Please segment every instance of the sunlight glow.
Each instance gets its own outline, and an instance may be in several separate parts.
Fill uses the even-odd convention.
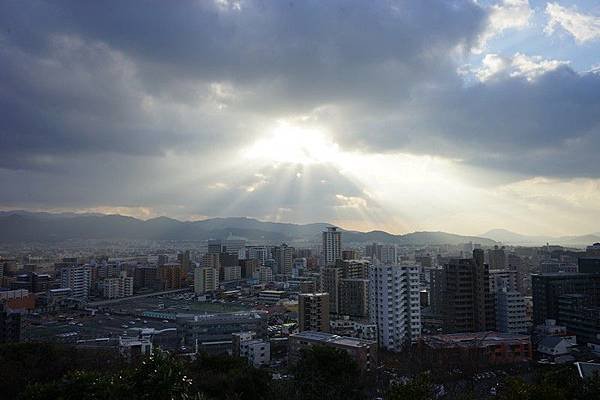
[[[323,131],[315,128],[306,128],[295,126],[285,122],[279,122],[275,128],[264,138],[260,139],[251,146],[243,151],[243,155],[250,159],[259,159],[271,161],[277,163],[287,163],[305,165],[324,163],[334,163],[339,160],[340,154],[339,146],[335,143],[327,138]]]

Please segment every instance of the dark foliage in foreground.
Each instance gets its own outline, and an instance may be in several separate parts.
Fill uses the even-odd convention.
[[[227,356],[200,356],[191,361],[158,351],[152,356],[127,365],[116,353],[78,349],[61,345],[27,343],[0,346],[0,399],[32,400],[54,399],[63,400],[89,399],[94,400],[160,400],[164,399],[181,400],[195,399],[218,400],[358,400],[375,398],[373,388],[367,386],[357,366],[346,352],[317,346],[304,352],[295,367],[290,370],[290,379],[273,380],[269,371],[249,366],[244,360]],[[600,399],[600,376],[582,381],[571,366],[560,367],[551,366],[537,369],[527,380],[511,376],[499,385],[496,400],[579,400]],[[434,383],[434,376],[423,374],[403,384],[394,384],[385,391],[384,398],[388,400],[467,400],[489,397],[487,393],[476,395],[473,387],[454,393],[447,393],[439,398],[439,386]]]

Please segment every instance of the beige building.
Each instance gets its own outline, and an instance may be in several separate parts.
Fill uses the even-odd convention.
[[[301,294],[298,296],[299,302],[299,331],[305,331],[330,332],[330,326],[329,293],[312,293],[310,294]]]
[[[202,294],[213,291],[217,290],[219,285],[219,274],[217,269],[212,267],[202,267],[194,269],[194,290],[196,294]]]

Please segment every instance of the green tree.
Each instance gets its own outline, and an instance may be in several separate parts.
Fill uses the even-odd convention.
[[[390,389],[386,398],[390,400],[429,400],[435,398],[434,391],[434,387],[429,376],[425,374],[422,374],[404,384],[393,385]]]
[[[365,397],[365,391],[360,370],[357,365],[347,352],[329,347],[315,346],[302,351],[300,359],[293,370],[294,378],[293,384],[300,399],[307,400],[335,400],[339,399],[348,400],[361,399]]]
[[[271,393],[272,380],[269,373],[264,370],[258,369],[248,364],[245,359],[223,355],[219,356],[211,356],[203,354],[198,356],[194,362],[190,365],[189,369],[194,382],[194,388],[198,391],[204,393],[211,398],[216,399],[230,399],[255,400],[268,399],[272,398]]]

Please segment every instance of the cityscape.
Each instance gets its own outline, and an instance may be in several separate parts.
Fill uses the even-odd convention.
[[[600,1],[575,0],[125,0],[100,2],[76,0],[0,0],[0,400],[522,400],[600,400]]]
[[[264,373],[278,384],[287,385],[308,350],[321,347],[343,352],[356,367],[356,376],[364,379],[362,396],[385,397],[394,385],[407,385],[418,376],[427,376],[432,398],[453,398],[468,390],[478,399],[500,395],[508,378],[531,379],[539,368],[570,368],[584,380],[600,367],[600,242],[577,248],[555,245],[530,246],[506,245],[481,237],[482,243],[396,245],[392,242],[351,242],[345,239],[353,233],[331,225],[318,232],[319,225],[294,242],[252,241],[230,233],[224,238],[193,241],[106,241],[41,244],[4,243],[0,263],[2,312],[0,338],[3,343],[44,343],[75,348],[81,351],[104,351],[133,364],[160,351],[188,361],[203,357],[231,356]],[[33,214],[15,212],[2,218],[35,219]],[[56,215],[52,218],[98,218]]]

